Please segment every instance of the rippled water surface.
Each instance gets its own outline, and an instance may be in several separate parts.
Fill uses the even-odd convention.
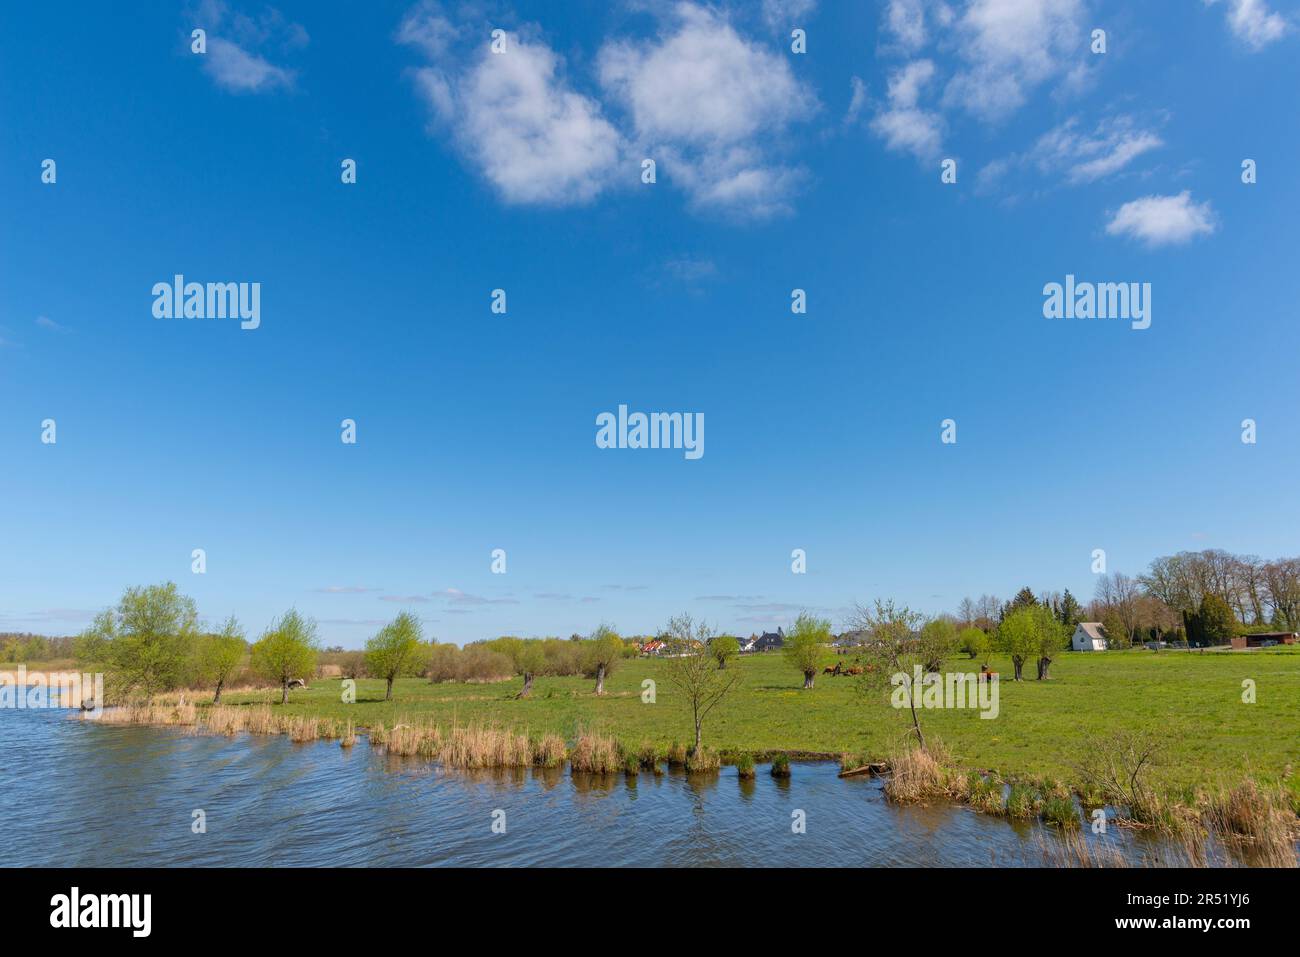
[[[642,774],[638,779],[580,777],[564,772],[521,771],[468,774],[375,752],[361,739],[350,752],[332,743],[294,744],[284,737],[194,737],[166,729],[98,725],[69,719],[65,711],[0,711],[0,786],[6,837],[24,864],[55,866],[197,865],[202,866],[502,865],[785,866],[1037,865],[1047,862],[1044,849],[1059,846],[1055,833],[1036,825],[1020,827],[958,807],[898,808],[887,804],[876,779],[839,779],[832,763],[795,763],[791,781],[774,780],[762,766],[755,782],[742,782],[729,766],[711,777]],[[1136,862],[1157,849],[1114,827],[1105,839]],[[206,834],[191,832],[194,810],[206,812]],[[505,811],[506,834],[491,832],[495,810]],[[806,814],[806,834],[791,831],[795,811]]]

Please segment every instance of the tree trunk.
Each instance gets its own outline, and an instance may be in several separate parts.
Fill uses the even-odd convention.
[[[915,695],[916,691],[914,686],[909,689],[909,703],[915,730],[918,737],[919,744],[921,749],[925,751],[925,743],[919,722],[916,707]]]
[[[523,687],[518,698],[526,698],[530,696],[534,679],[533,673],[525,671],[523,675],[524,679]]]
[[[213,705],[220,703],[224,679],[218,681],[215,691]]]
[[[724,670],[726,667],[726,658],[719,658],[719,670]]]
[[[695,722],[695,737],[694,754],[698,755],[700,753],[701,745],[701,721],[697,718]]]
[[[604,684],[606,668],[605,664],[598,664],[596,679],[597,681],[595,694],[599,695],[603,695],[604,691]]]
[[[281,704],[284,705],[288,703],[289,688],[289,684],[287,680],[282,682],[282,699]]]
[[[392,693],[394,681],[394,677],[390,675],[387,679],[386,694],[385,701],[392,701]]]
[[[804,671],[804,689],[813,689],[814,687],[815,671]]]
[[[1014,681],[1022,681],[1022,671],[1024,660],[1024,658],[1013,656],[1012,660],[1014,671]]]

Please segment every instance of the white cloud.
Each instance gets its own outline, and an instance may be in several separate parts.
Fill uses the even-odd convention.
[[[893,34],[899,46],[906,52],[915,52],[927,43],[927,32],[924,8],[924,0],[889,0],[884,13],[884,25],[886,30]]]
[[[439,62],[416,71],[417,86],[435,119],[448,130],[465,155],[509,203],[560,205],[588,203],[613,181],[623,148],[618,131],[602,116],[599,102],[572,89],[565,80],[562,60],[545,42],[507,33],[505,53],[493,54],[487,42],[479,42],[475,57],[465,65],[445,55],[460,33],[434,4],[427,3],[410,12],[398,32],[399,41],[416,46]]]
[[[945,101],[985,120],[998,120],[1022,106],[1031,90],[1052,78],[1070,75],[1074,58],[1087,55],[1083,17],[1086,10],[1082,0],[971,0],[954,23],[959,54],[965,64],[946,85]]]
[[[47,317],[42,315],[37,317],[34,323],[43,328],[56,332],[68,332],[67,327],[64,326]]]
[[[935,66],[931,60],[916,60],[893,72],[888,79],[888,105],[877,113],[871,123],[871,129],[885,141],[886,147],[892,150],[911,152],[923,161],[933,160],[941,152],[943,121],[938,113],[921,109],[918,104],[922,90],[929,84],[935,73]]]
[[[506,604],[518,604],[518,600],[511,598],[490,598],[467,593],[455,588],[447,588],[436,594],[448,600],[448,604],[462,606],[476,606]]]
[[[293,86],[295,75],[292,70],[274,64],[260,51],[270,47],[283,51],[301,48],[310,41],[303,26],[287,21],[275,8],[268,8],[256,19],[240,13],[231,16],[227,5],[221,0],[206,0],[199,7],[195,18],[207,32],[206,53],[200,56],[203,70],[222,88],[235,93],[256,93]]]
[[[1212,234],[1216,228],[1210,202],[1196,203],[1191,200],[1190,191],[1184,191],[1176,196],[1149,196],[1125,203],[1113,216],[1106,227],[1107,234],[1132,237],[1151,247],[1186,243],[1199,236]]]
[[[1071,119],[1040,137],[1032,151],[1033,159],[1041,170],[1063,170],[1067,181],[1074,185],[1093,182],[1118,172],[1138,157],[1163,145],[1163,141],[1155,132],[1139,128],[1131,116],[1117,116],[1100,122],[1092,133],[1079,133],[1077,119]]]
[[[1290,25],[1285,18],[1271,10],[1265,0],[1227,0],[1226,17],[1231,33],[1252,49],[1256,51],[1279,39],[1289,31]],[[1206,0],[1207,5],[1212,5],[1219,0]]]
[[[788,209],[789,197],[804,174],[803,169],[782,164],[771,155],[792,124],[807,117],[819,107],[814,94],[793,73],[786,58],[741,36],[721,13],[690,3],[677,4],[666,31],[653,40],[609,42],[599,54],[600,83],[627,111],[640,148],[660,161],[660,170],[685,187],[696,205],[764,217]]]
[[[800,21],[812,13],[816,6],[816,0],[762,0],[762,15],[768,26],[775,30],[786,30],[803,25]]]
[[[293,74],[289,71],[274,65],[259,55],[250,53],[234,43],[218,37],[209,37],[207,44],[207,52],[204,56],[204,69],[220,87],[236,93],[261,92],[279,87],[290,87],[293,81]]]

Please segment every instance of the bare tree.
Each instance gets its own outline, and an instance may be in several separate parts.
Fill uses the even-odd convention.
[[[915,732],[921,749],[925,749],[925,739],[919,722],[918,705],[921,692],[914,677],[919,673],[924,674],[929,663],[935,657],[935,650],[926,646],[920,629],[925,617],[905,606],[895,605],[894,601],[877,599],[871,607],[857,605],[851,617],[852,627],[867,633],[866,654],[872,665],[863,675],[861,687],[865,692],[886,685],[904,688]]]
[[[703,622],[698,623],[688,614],[682,614],[669,620],[667,631],[670,655],[665,661],[665,675],[668,682],[685,696],[690,703],[694,726],[694,753],[699,754],[702,743],[702,722],[713,709],[739,682],[739,672],[735,669],[724,670],[719,668],[708,646],[714,632]]]

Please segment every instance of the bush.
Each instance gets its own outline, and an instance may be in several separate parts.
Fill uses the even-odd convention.
[[[790,760],[787,754],[779,753],[773,756],[770,773],[773,778],[787,778],[791,776]]]
[[[459,659],[461,652],[458,646],[450,644],[435,644],[431,650],[426,671],[426,675],[432,683],[438,683],[457,680]]]

